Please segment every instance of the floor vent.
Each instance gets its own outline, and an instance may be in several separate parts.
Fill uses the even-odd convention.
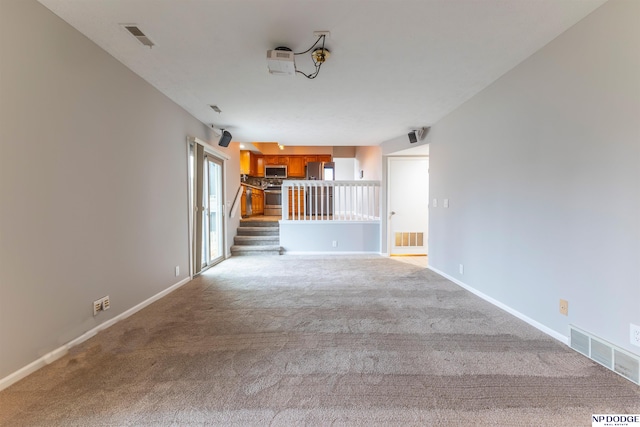
[[[596,362],[615,372],[640,386],[640,357],[636,356],[607,342],[571,325],[570,326],[570,346],[575,350],[590,358]]]

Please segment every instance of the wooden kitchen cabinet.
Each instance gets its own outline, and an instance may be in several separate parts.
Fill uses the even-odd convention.
[[[318,161],[323,162],[332,162],[332,155],[265,155],[262,157],[258,157],[259,166],[255,166],[259,174],[262,170],[262,175],[253,175],[256,176],[264,176],[264,165],[287,165],[288,176],[292,178],[304,178],[306,174],[305,166],[310,162],[314,162]]]
[[[256,155],[257,160],[256,161],[257,166],[256,169],[256,175],[254,176],[260,177],[264,177],[264,164],[265,166],[264,160],[264,156],[260,155]]]
[[[265,155],[264,157],[264,161],[265,165],[289,165],[289,156],[283,155]]]
[[[247,208],[246,203],[246,188],[243,184],[242,188],[241,203],[241,217],[245,217],[246,215]]]
[[[247,150],[242,150],[240,153],[240,169],[241,173],[250,176],[259,176],[258,160],[260,156],[257,155]],[[264,168],[263,170],[262,177],[264,174]]]
[[[250,173],[251,159],[251,155],[250,151],[247,151],[244,150],[240,151],[240,170],[241,174],[249,175]]]
[[[264,161],[264,165],[269,165],[267,166],[274,165],[278,165],[278,155],[265,155],[263,159]]]
[[[305,173],[305,156],[289,156],[288,172],[288,176],[294,178],[304,178],[306,174]]]
[[[252,204],[252,215],[262,215],[264,212],[264,191],[253,188],[252,191],[252,198],[251,196]]]

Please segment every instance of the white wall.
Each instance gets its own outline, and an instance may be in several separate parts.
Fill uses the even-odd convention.
[[[241,183],[240,178],[240,143],[236,142],[231,142],[227,148],[216,146],[216,150],[226,154],[230,157],[225,163],[225,170],[224,185],[226,189],[226,200],[227,222],[227,233],[225,243],[225,253],[227,258],[231,256],[230,249],[234,242],[234,238],[237,233],[237,229],[240,223],[241,211],[239,206],[234,217],[230,217],[230,215],[234,200]]]
[[[359,178],[359,171],[356,175],[356,162],[355,158],[334,158],[333,160],[335,164],[335,180],[355,180]]]
[[[356,149],[356,170],[358,171],[363,170],[363,175],[362,179],[367,180],[382,180],[382,155],[380,146],[358,146]]]
[[[328,222],[302,221],[281,221],[280,226],[280,244],[287,253],[343,253],[347,252],[356,253],[380,253],[380,222],[352,222],[332,221]],[[336,246],[332,246],[335,240]]]
[[[427,138],[431,144],[430,195],[441,203],[430,212],[430,265],[478,290],[566,337],[569,323],[575,325],[638,355],[640,348],[630,345],[629,323],[640,324],[640,25],[640,2],[629,0],[611,0],[435,125]],[[559,314],[558,305],[561,298],[569,300],[569,317]],[[452,207],[442,209],[442,199],[449,198]],[[464,276],[458,273],[458,264],[464,264]]]
[[[0,295],[0,379],[185,278],[188,271],[187,173],[186,140],[188,134],[208,141],[212,136],[206,127],[34,0],[0,0],[0,75]],[[94,318],[91,308],[92,301],[105,295],[111,296],[111,309]],[[228,187],[238,186],[239,174],[238,155],[232,152],[235,163],[230,163]],[[174,277],[174,266],[180,266],[180,276]]]

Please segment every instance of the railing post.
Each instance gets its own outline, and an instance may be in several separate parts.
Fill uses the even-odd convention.
[[[289,207],[288,200],[289,190],[290,188],[286,183],[282,185],[281,199],[282,219],[287,220],[289,219]]]

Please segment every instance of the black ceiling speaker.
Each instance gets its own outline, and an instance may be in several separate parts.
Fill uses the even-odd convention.
[[[227,131],[222,129],[222,133],[220,139],[218,143],[219,146],[228,147],[229,144],[232,138],[232,135]]]

